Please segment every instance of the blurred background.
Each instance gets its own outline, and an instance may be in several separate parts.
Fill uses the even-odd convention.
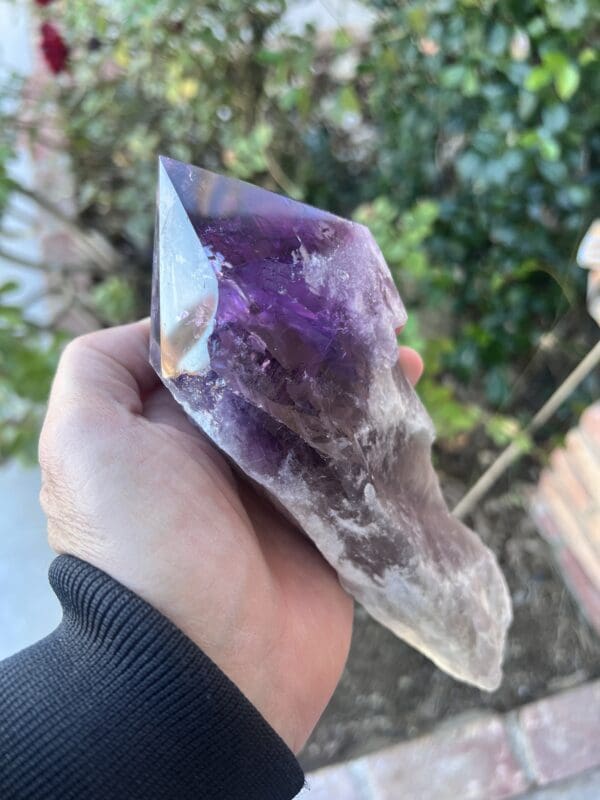
[[[435,459],[449,503],[453,506],[511,442],[520,456],[469,511],[468,520],[497,555],[511,588],[515,610],[502,687],[491,695],[457,683],[357,610],[354,643],[344,679],[301,758],[308,770],[340,762],[416,737],[435,737],[441,721],[469,718],[499,720],[549,696],[593,686],[598,705],[589,734],[600,735],[600,703],[594,678],[600,676],[600,567],[600,517],[584,513],[589,546],[561,538],[570,498],[546,499],[541,471],[561,490],[556,453],[570,453],[568,433],[600,396],[600,371],[589,370],[534,436],[526,425],[598,341],[598,325],[586,309],[586,272],[576,265],[577,248],[598,210],[600,127],[599,9],[594,0],[419,0],[366,2],[270,0],[121,0],[109,3],[90,0],[0,0],[0,463],[0,658],[38,638],[54,626],[59,614],[44,577],[50,559],[37,500],[36,443],[50,382],[63,344],[77,333],[148,314],[157,154],[161,153],[252,182],[368,224],[388,261],[411,317],[401,340],[421,351],[427,368],[418,389],[438,428]],[[545,780],[521,764],[524,777],[511,788],[455,790],[453,795],[402,784],[410,798],[483,798],[518,796]],[[597,510],[600,465],[595,417],[582,430],[587,468],[583,489]],[[331,798],[372,798],[355,768],[342,778],[331,772]],[[562,778],[600,764],[590,756]],[[589,797],[581,787],[571,796],[568,787],[552,797]]]

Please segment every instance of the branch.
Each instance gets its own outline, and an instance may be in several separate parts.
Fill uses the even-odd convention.
[[[82,262],[75,265],[63,265],[51,263],[37,262],[0,248],[0,259],[8,261],[17,265],[27,268],[45,272],[51,275],[59,276],[62,278],[72,274],[91,272],[98,265],[94,263]]]
[[[6,260],[23,267],[43,271],[49,268],[42,263],[32,261],[22,256],[17,255],[4,250],[5,249],[0,248],[0,259]]]
[[[33,190],[23,186],[12,179],[9,187],[14,191],[31,200],[61,223],[64,227],[68,229],[75,239],[90,256],[99,267],[110,272],[121,260],[119,253],[108,241],[95,232],[90,233],[66,214],[57,206],[47,199]]]
[[[543,425],[600,362],[600,340],[556,390],[521,433],[530,435]],[[469,514],[481,499],[511,464],[519,458],[523,451],[519,441],[515,439],[498,457],[460,501],[453,510],[453,514],[460,519]]]
[[[285,173],[279,164],[266,152],[266,162],[269,173],[277,185],[287,194],[291,197],[297,199],[301,197],[301,193],[299,192],[298,188],[293,182]]]

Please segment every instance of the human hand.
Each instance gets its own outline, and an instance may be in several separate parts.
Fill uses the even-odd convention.
[[[48,536],[54,550],[76,556],[100,568],[158,609],[204,651],[233,681],[296,753],[304,744],[335,689],[346,660],[351,637],[353,602],[340,586],[335,573],[309,541],[230,469],[224,458],[194,426],[160,383],[148,361],[148,322],[144,321],[82,336],[67,346],[57,371],[40,440],[42,479],[41,503],[48,518]],[[419,355],[406,347],[398,354],[407,377],[415,384],[423,369]]]

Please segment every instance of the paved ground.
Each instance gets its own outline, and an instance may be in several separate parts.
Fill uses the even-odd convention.
[[[59,605],[48,584],[47,571],[52,555],[45,540],[45,521],[38,503],[39,475],[38,470],[26,470],[15,464],[0,469],[0,580],[0,660],[41,638],[55,627],[60,618]]]
[[[600,789],[600,680],[527,705],[517,711],[502,715],[485,712],[461,716],[441,725],[430,734],[337,766],[321,770],[308,776],[307,787],[300,797],[304,800],[397,800],[504,800],[509,798],[533,800],[599,800]]]
[[[522,795],[521,800],[598,800],[600,797],[600,770],[594,770],[575,777],[575,778],[538,790]]]

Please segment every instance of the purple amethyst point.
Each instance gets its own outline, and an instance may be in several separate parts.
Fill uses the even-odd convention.
[[[455,677],[489,690],[499,686],[505,635],[512,616],[508,591],[494,556],[469,529],[449,514],[431,463],[432,423],[398,363],[396,332],[406,321],[406,313],[381,253],[366,227],[256,187],[166,158],[160,158],[152,313],[151,361],[167,388],[201,429],[240,471],[262,488],[312,540],[337,571],[342,585],[379,621]]]

